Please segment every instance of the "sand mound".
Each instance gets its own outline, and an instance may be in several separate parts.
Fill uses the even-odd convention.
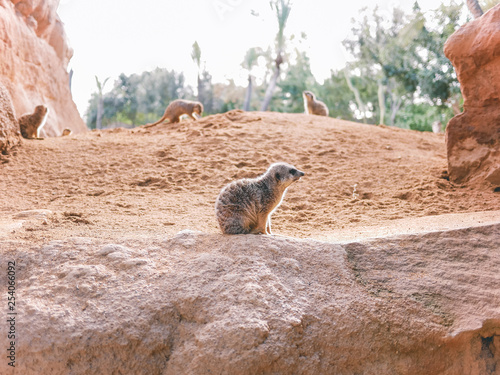
[[[289,114],[236,111],[206,117],[199,121],[184,121],[179,124],[161,125],[147,129],[96,131],[69,137],[47,139],[43,142],[27,141],[0,164],[0,190],[5,198],[0,201],[0,221],[12,221],[12,215],[24,210],[45,209],[52,211],[45,221],[33,220],[24,222],[23,227],[8,235],[12,238],[31,242],[63,239],[72,236],[107,238],[157,238],[186,229],[198,230],[209,233],[219,232],[212,207],[220,190],[227,182],[244,177],[253,177],[263,173],[272,162],[286,161],[306,172],[306,177],[290,188],[282,205],[273,215],[273,232],[284,236],[322,238],[361,229],[386,226],[408,218],[455,213],[500,210],[500,193],[489,190],[473,190],[463,186],[454,186],[447,180],[444,136],[435,134],[353,123],[323,117]]]
[[[301,115],[233,111],[199,120],[132,130],[117,129],[36,141],[22,140],[22,145],[1,160],[0,169],[0,253],[5,271],[8,261],[15,261],[17,289],[16,370],[24,374],[111,373],[158,374],[277,374],[342,374],[494,374],[499,367],[499,261],[500,195],[490,189],[476,190],[450,184],[447,178],[443,136]],[[219,233],[213,207],[217,194],[225,184],[237,178],[257,176],[275,161],[291,162],[307,174],[290,188],[284,202],[272,217],[275,236],[226,236]],[[0,294],[6,295],[7,272],[0,272]],[[14,373],[5,358],[0,361],[0,374]],[[368,241],[361,238],[401,234],[407,235]],[[9,332],[7,319],[0,320],[0,332]],[[0,346],[9,348],[2,333]]]

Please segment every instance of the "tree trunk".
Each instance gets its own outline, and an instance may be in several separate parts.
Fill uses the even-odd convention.
[[[103,101],[102,94],[99,95],[99,96],[97,108],[96,125],[96,129],[102,129],[103,108]]]
[[[483,15],[483,12],[477,0],[467,0],[466,3],[469,10],[475,18],[478,18]]]
[[[394,126],[395,120],[395,118],[401,106],[402,102],[402,101],[401,97],[398,96],[393,94],[392,97],[391,114],[390,125],[393,126]]]
[[[279,65],[277,65],[274,73],[267,88],[264,100],[261,106],[261,111],[266,111],[268,108],[274,92],[280,72],[280,68]]]
[[[378,84],[378,94],[379,110],[380,114],[379,119],[379,125],[383,125],[384,124],[385,112],[385,99],[384,92],[385,88],[381,81],[379,79]]]
[[[283,57],[280,49],[277,56],[275,60],[275,70],[273,76],[272,76],[265,94],[265,97],[263,102],[261,106],[261,111],[266,111],[268,108],[273,96],[280,73],[280,66],[283,62]]]
[[[363,116],[363,122],[366,123],[366,108],[364,104],[361,99],[359,92],[353,85],[347,72],[345,68],[344,70],[344,74],[347,84],[349,88],[353,93],[359,109]]]
[[[72,81],[73,74],[73,70],[71,67],[69,74],[69,85],[70,91],[71,93]]]
[[[197,83],[197,89],[198,93],[197,94],[197,98],[200,103],[204,103],[205,99],[204,101],[203,84],[203,83],[200,77],[200,75],[198,72]]]
[[[249,111],[252,92],[252,77],[249,73],[248,80],[248,85],[245,98],[243,109],[245,111]]]

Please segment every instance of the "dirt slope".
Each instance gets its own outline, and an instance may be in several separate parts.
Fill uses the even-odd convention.
[[[359,124],[307,115],[232,111],[225,114],[209,116],[197,122],[189,120],[177,124],[161,125],[147,129],[95,131],[68,137],[50,138],[43,141],[25,141],[12,154],[3,159],[0,165],[0,224],[9,225],[3,236],[32,243],[74,237],[158,239],[188,229],[212,233],[219,232],[212,207],[222,186],[235,179],[260,175],[273,162],[286,161],[305,171],[306,177],[290,187],[283,203],[273,216],[273,232],[283,236],[323,238],[327,233],[332,240],[337,232],[384,225],[398,219],[453,213],[500,210],[500,194],[489,187],[477,189],[451,185],[447,179],[444,136],[386,127]],[[12,221],[14,215],[22,210],[47,209],[53,213],[23,223]]]

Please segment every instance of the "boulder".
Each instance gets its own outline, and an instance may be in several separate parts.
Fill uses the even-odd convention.
[[[50,109],[46,125],[43,129],[42,136],[60,136],[64,128],[69,128],[76,133],[86,131],[86,127],[79,114],[71,95],[67,67],[73,52],[68,45],[63,25],[56,12],[60,0],[17,0],[7,1],[0,1],[0,21],[3,25],[0,29],[0,78],[11,95],[14,108],[18,117],[28,113],[33,113],[35,106],[42,104]]]
[[[7,154],[11,148],[19,143],[20,139],[20,132],[18,123],[16,117],[11,98],[9,93],[4,86],[0,82],[0,154]]]
[[[500,187],[500,32],[500,5],[497,5],[481,17],[470,22],[463,26],[452,35],[445,44],[444,51],[454,66],[460,83],[464,101],[464,112],[451,119],[446,129],[446,143],[448,158],[448,172],[451,180],[456,183],[487,186]]]
[[[16,373],[29,374],[241,374],[497,374],[500,367],[500,252],[500,223],[463,229],[342,243],[333,243],[273,236],[246,235],[234,236],[185,231],[163,241],[137,240],[111,243],[89,238],[72,238],[29,247],[10,241],[0,242],[5,260],[0,285],[7,286],[6,261],[15,260],[18,291],[16,338]],[[14,374],[4,356],[0,363],[0,374]],[[1,319],[0,332],[8,332],[6,319]],[[0,340],[2,348],[8,348],[3,334]]]

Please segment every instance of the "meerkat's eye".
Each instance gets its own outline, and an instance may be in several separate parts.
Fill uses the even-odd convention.
[[[297,170],[296,169],[292,169],[289,171],[291,175],[295,175],[297,172]]]

